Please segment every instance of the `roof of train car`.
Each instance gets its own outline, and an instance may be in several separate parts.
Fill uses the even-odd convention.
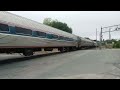
[[[0,22],[5,23],[16,26],[20,26],[26,28],[34,30],[39,30],[50,33],[64,36],[76,39],[78,37],[76,35],[65,32],[55,28],[42,24],[32,20],[25,18],[21,16],[16,15],[5,11],[0,11]]]

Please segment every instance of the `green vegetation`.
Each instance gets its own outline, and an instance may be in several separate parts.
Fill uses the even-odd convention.
[[[108,45],[112,44],[112,48],[120,48],[120,40],[117,40],[113,39],[111,40],[105,40],[104,43]]]
[[[43,24],[56,28],[69,33],[72,33],[72,28],[68,27],[69,26],[65,23],[63,23],[57,20],[53,20],[50,18],[45,18],[43,22]]]
[[[120,48],[120,39],[119,41],[115,41],[113,47],[114,48]]]

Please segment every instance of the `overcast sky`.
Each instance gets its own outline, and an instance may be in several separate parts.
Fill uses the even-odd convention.
[[[116,25],[120,24],[120,11],[8,11],[10,12],[27,18],[37,21],[41,23],[43,23],[44,18],[50,18],[59,20],[59,21],[67,23],[69,27],[70,26],[73,30],[73,34],[78,35],[82,37],[88,37],[92,39],[96,39],[96,27],[98,31],[98,34],[102,25],[102,27],[107,26]],[[111,33],[111,38],[120,39],[120,31],[115,32]],[[105,34],[103,34],[104,39],[108,39],[108,35],[110,34],[107,33]],[[98,38],[99,40],[99,37]]]

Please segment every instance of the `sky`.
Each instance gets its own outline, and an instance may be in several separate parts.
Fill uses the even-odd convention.
[[[89,37],[90,39],[94,39],[95,41],[96,37],[96,28],[97,30],[97,40],[99,40],[99,34],[102,26],[103,27],[109,26],[116,25],[120,24],[120,11],[7,11],[9,12],[31,19],[40,23],[43,23],[43,21],[45,18],[49,18],[56,19],[59,21],[67,23],[69,27],[71,27],[73,31],[73,34],[83,37]],[[111,34],[111,38],[114,39],[120,39],[120,31],[115,31],[117,32],[112,32]],[[109,39],[109,33],[105,33],[104,35],[103,33],[103,38],[105,39]],[[108,29],[103,29],[103,31],[110,30]]]

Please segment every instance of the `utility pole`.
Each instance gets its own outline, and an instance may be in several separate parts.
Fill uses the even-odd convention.
[[[109,34],[109,40],[111,40],[111,32],[118,31],[120,31],[120,26],[119,28],[120,24],[118,25],[109,26],[105,27],[101,27],[100,38],[99,46],[101,50],[102,47],[102,43],[103,35],[101,34],[106,33],[108,32]],[[103,31],[103,29],[108,29],[106,28],[110,29],[107,31]],[[114,27],[116,27],[116,29],[112,30],[110,30]]]
[[[110,31],[111,33],[111,28],[109,28],[109,40],[111,40],[111,36]]]
[[[102,42],[102,28],[101,26],[100,38],[100,48],[101,50]]]
[[[97,40],[97,27],[96,29],[96,42]]]
[[[97,42],[96,49],[97,49],[98,42],[97,39],[97,27],[96,29],[96,44]]]

